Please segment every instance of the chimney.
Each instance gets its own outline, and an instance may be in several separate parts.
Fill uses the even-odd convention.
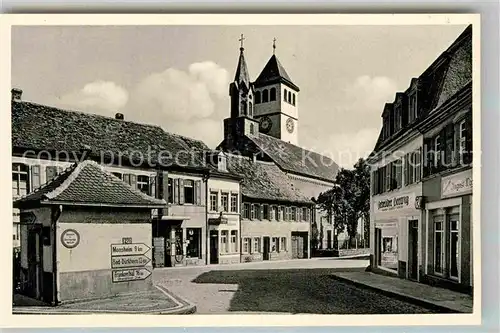
[[[22,90],[17,88],[13,88],[11,91],[12,99],[12,101],[21,101],[23,91]]]
[[[121,113],[116,113],[115,115],[115,119],[120,120],[124,120],[124,115]]]

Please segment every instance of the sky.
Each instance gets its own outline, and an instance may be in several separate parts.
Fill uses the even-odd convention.
[[[366,157],[374,147],[381,127],[381,114],[385,103],[393,101],[396,93],[407,89],[412,77],[418,77],[459,35],[467,27],[460,25],[420,26],[331,26],[25,26],[12,28],[12,87],[23,89],[23,100],[113,117],[117,112],[123,113],[126,120],[158,125],[168,131],[202,140],[211,148],[215,148],[223,139],[223,119],[229,117],[229,82],[233,81],[239,54],[240,34],[244,34],[244,52],[251,79],[255,80],[272,54],[272,40],[276,38],[276,55],[295,84],[299,86],[299,145],[333,158],[342,167],[350,168],[359,157]]]

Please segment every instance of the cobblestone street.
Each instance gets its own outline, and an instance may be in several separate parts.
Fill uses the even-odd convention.
[[[208,314],[234,312],[263,313],[308,313],[331,314],[431,313],[433,311],[363,289],[331,278],[331,274],[338,271],[364,270],[369,263],[364,260],[297,260],[295,261],[251,263],[221,266],[191,267],[155,270],[155,282],[166,287],[171,292],[197,305],[197,314]]]

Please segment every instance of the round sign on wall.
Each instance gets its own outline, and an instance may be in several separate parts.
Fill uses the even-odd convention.
[[[66,229],[61,235],[61,241],[63,245],[67,248],[74,248],[79,244],[80,240],[80,236],[78,232],[76,230],[72,229]]]

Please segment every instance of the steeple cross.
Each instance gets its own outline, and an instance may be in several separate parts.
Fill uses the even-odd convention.
[[[273,41],[273,56],[275,54],[276,46],[276,38],[274,38]]]
[[[241,38],[239,40],[241,44],[240,48],[243,48],[243,43],[245,39],[243,34],[241,34]]]

